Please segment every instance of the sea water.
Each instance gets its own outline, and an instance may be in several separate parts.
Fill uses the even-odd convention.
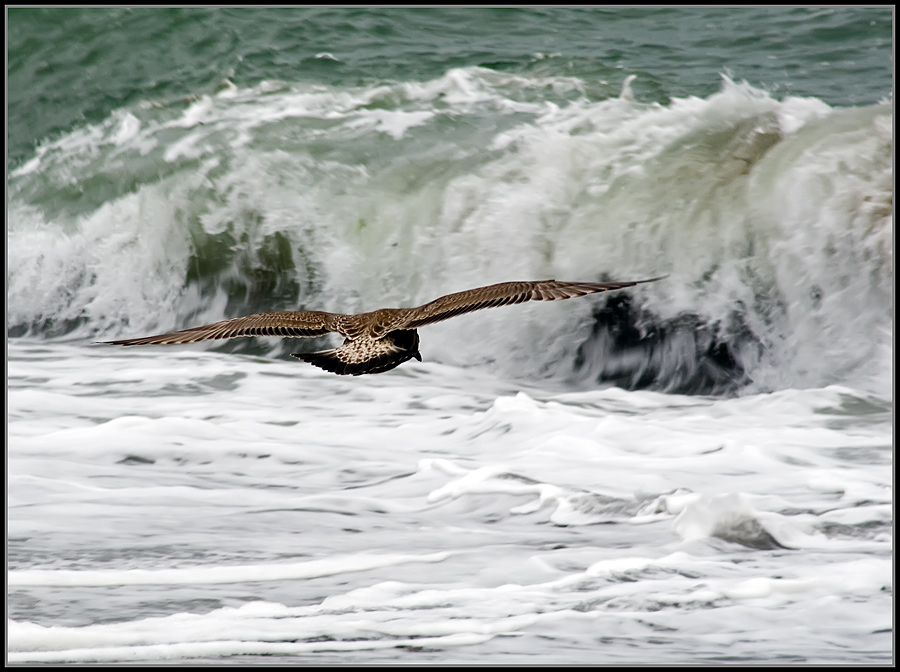
[[[8,182],[8,661],[364,664],[885,663],[892,661],[893,238],[890,13],[876,10],[316,10],[91,10],[10,14],[11,167]],[[340,340],[251,339],[176,347],[115,348],[95,341],[163,332],[263,310],[318,309],[348,312],[421,304],[443,294],[498,281],[639,279],[665,274],[665,280],[606,295],[493,309],[420,329],[422,359],[377,376],[337,377],[289,358]],[[81,83],[68,108],[48,93]]]

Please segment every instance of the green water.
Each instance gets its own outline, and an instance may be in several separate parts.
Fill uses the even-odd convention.
[[[595,96],[615,96],[625,75],[639,75],[632,87],[640,100],[666,103],[671,97],[707,96],[719,89],[721,72],[777,94],[816,97],[833,106],[870,105],[892,94],[892,8],[761,8],[663,8],[651,9],[559,8],[457,8],[127,9],[8,9],[8,149],[11,167],[23,162],[41,141],[106,118],[115,109],[216,91],[226,79],[239,86],[253,86],[264,80],[352,86],[388,81],[422,81],[438,77],[453,68],[476,65],[500,71],[575,77],[595,84]]]

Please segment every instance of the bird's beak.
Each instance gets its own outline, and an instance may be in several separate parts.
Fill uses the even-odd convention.
[[[422,360],[422,358],[419,352],[418,351],[414,354],[414,358],[421,362]]]

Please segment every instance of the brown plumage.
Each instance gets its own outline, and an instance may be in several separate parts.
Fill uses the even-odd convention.
[[[334,331],[346,338],[339,348],[311,353],[296,353],[291,355],[333,373],[357,375],[387,371],[412,358],[421,360],[417,328],[466,313],[486,308],[535,300],[542,301],[560,300],[657,281],[664,276],[644,280],[600,283],[543,281],[506,282],[450,294],[415,308],[384,309],[352,315],[313,311],[288,311],[260,313],[160,335],[111,341],[106,343],[118,345],[183,344],[205,340],[255,336],[314,337]]]

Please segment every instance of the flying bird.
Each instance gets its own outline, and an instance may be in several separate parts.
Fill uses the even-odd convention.
[[[291,338],[319,337],[333,331],[346,338],[340,347],[311,353],[291,353],[295,357],[330,372],[342,375],[358,375],[388,371],[413,358],[420,360],[418,328],[462,314],[490,307],[521,303],[531,300],[542,301],[562,300],[657,281],[666,275],[644,280],[602,283],[547,281],[506,282],[450,294],[414,308],[388,308],[352,315],[315,311],[285,311],[260,313],[159,335],[111,341],[105,343],[125,346],[158,344],[167,345],[192,343],[205,340],[260,336],[277,336]]]

